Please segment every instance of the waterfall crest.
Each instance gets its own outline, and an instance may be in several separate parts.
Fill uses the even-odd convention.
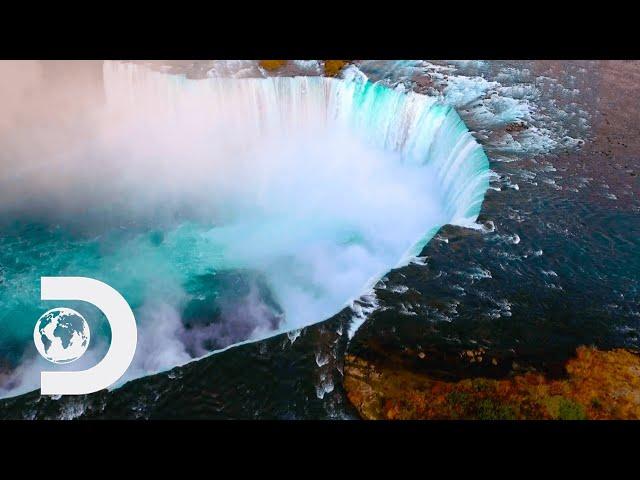
[[[316,129],[330,125],[354,133],[371,146],[400,153],[402,161],[433,166],[445,196],[449,223],[465,225],[476,220],[489,182],[489,164],[486,155],[453,108],[425,95],[390,88],[372,83],[355,74],[343,79],[310,76],[232,79],[228,78],[212,78],[204,80],[189,80],[181,76],[163,74],[132,63],[105,61],[104,78],[107,101],[114,107],[129,103],[143,109],[150,107],[179,121],[181,115],[192,117],[194,103],[202,106],[200,122],[213,130],[221,127],[220,122],[230,131],[242,131],[244,142],[257,140],[274,132],[288,132],[306,127]]]
[[[201,80],[189,80],[181,76],[163,74],[132,63],[104,62],[104,76],[107,101],[111,108],[132,107],[144,111],[150,109],[178,124],[193,121],[194,105],[199,114],[198,129],[205,125],[210,135],[231,142],[239,138],[232,132],[242,132],[241,145],[220,147],[236,152],[252,144],[261,145],[274,136],[294,137],[306,133],[313,135],[328,130],[352,136],[373,149],[393,153],[398,170],[408,168],[413,173],[429,177],[422,186],[432,189],[438,203],[439,212],[425,215],[419,235],[405,242],[406,248],[400,253],[396,247],[392,256],[382,255],[385,259],[367,271],[368,277],[366,282],[333,296],[330,308],[313,309],[315,318],[300,314],[302,310],[292,305],[287,309],[287,299],[281,297],[286,316],[302,317],[303,321],[286,321],[283,330],[298,327],[321,320],[372,286],[389,269],[407,264],[424,246],[443,224],[471,225],[477,219],[489,181],[489,165],[487,157],[453,108],[425,95],[389,88],[366,80],[363,76],[350,71],[341,79],[311,76],[231,79],[227,78],[212,78]],[[217,246],[229,252],[227,243],[242,233],[235,231]],[[276,161],[271,157],[265,167],[281,173]],[[308,286],[310,290],[322,291],[312,280]],[[291,295],[291,290],[282,284],[279,289]],[[284,228],[297,228],[299,224],[283,224]],[[244,262],[232,262],[224,265],[237,267]],[[253,163],[241,168],[257,168]]]
[[[0,291],[0,303],[11,322],[0,345],[29,345],[33,323],[47,306],[34,304],[40,275],[86,276],[104,281],[123,294],[135,312],[139,328],[138,350],[125,380],[167,369],[220,349],[310,325],[332,316],[372,287],[389,269],[409,263],[444,223],[467,225],[475,222],[490,180],[488,159],[453,108],[430,97],[374,84],[350,70],[340,79],[319,77],[215,78],[196,80],[156,72],[138,64],[106,61],[103,67],[106,106],[91,116],[91,123],[79,146],[60,148],[53,157],[22,162],[11,186],[19,195],[0,191],[0,205],[12,205],[9,214],[20,220],[15,231],[0,232],[0,263],[6,289]],[[36,387],[42,360],[34,356],[32,363],[22,364],[3,391],[13,393]],[[72,367],[89,367],[109,347],[104,334],[92,335],[92,349]],[[77,308],[94,328],[102,319],[81,307]],[[38,219],[32,226],[24,223],[27,218]]]

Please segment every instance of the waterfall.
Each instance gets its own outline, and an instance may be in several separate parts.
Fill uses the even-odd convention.
[[[405,240],[407,248],[390,261],[388,254],[377,270],[372,265],[366,282],[343,292],[334,298],[331,308],[314,311],[315,317],[305,317],[302,323],[294,320],[286,324],[285,330],[321,320],[369,288],[390,268],[404,265],[417,255],[442,224],[468,225],[476,221],[489,181],[489,164],[482,148],[474,139],[454,109],[434,98],[369,82],[360,75],[349,70],[343,79],[310,76],[232,79],[222,78],[191,80],[179,75],[166,75],[132,63],[104,62],[105,96],[111,108],[145,112],[153,111],[156,118],[166,116],[178,131],[185,131],[184,124],[194,126],[194,111],[198,112],[197,127],[206,129],[206,135],[220,139],[216,148],[237,152],[241,146],[229,146],[240,135],[242,145],[264,145],[270,137],[279,136],[308,138],[302,132],[323,136],[317,132],[331,131],[349,135],[371,148],[393,154],[398,171],[405,169],[426,177],[424,187],[437,191],[439,213],[425,215],[418,236]],[[279,160],[268,155],[268,163],[262,167],[280,172]],[[236,176],[227,169],[228,181],[236,181]],[[238,231],[228,235],[227,241],[233,243],[232,237],[242,234]],[[241,168],[256,168],[252,159]],[[226,267],[242,265],[241,261],[228,263]],[[296,224],[285,224],[287,228],[298,228]],[[284,314],[300,314],[295,308],[290,312]],[[228,246],[219,245],[220,249],[229,250]],[[310,285],[310,289],[317,289],[319,285]],[[298,168],[287,163],[286,168]],[[429,205],[424,205],[424,210],[429,211]]]
[[[348,70],[343,78],[299,77],[189,79],[157,72],[138,64],[107,61],[103,67],[106,106],[91,117],[80,147],[60,149],[44,170],[42,155],[22,164],[12,187],[22,194],[16,198],[0,191],[0,205],[7,203],[21,219],[34,217],[42,227],[0,233],[0,264],[7,289],[0,291],[0,304],[12,322],[2,343],[29,342],[33,324],[41,312],[36,287],[41,275],[76,275],[101,279],[121,292],[134,310],[139,327],[138,351],[126,379],[163,370],[218,349],[304,327],[332,316],[372,287],[390,269],[409,263],[443,224],[469,225],[476,221],[489,181],[488,159],[453,108],[430,97],[369,82],[355,70]],[[81,311],[90,323],[100,321],[94,312]],[[106,341],[93,334],[98,348],[106,349]],[[100,358],[100,351],[75,364]],[[208,324],[209,315],[218,315],[216,322]],[[38,202],[20,205],[24,197]],[[28,196],[30,185],[38,185]]]
[[[468,225],[476,221],[489,181],[489,162],[482,148],[473,137],[455,110],[431,97],[369,82],[361,76],[351,74],[345,79],[308,76],[234,79],[228,78],[211,78],[203,80],[190,80],[178,75],[168,75],[153,71],[137,64],[108,61],[104,63],[104,77],[107,100],[112,106],[120,106],[124,103],[142,109],[150,107],[172,117],[177,123],[182,114],[192,122],[193,105],[202,105],[200,122],[213,130],[219,125],[222,111],[228,131],[243,132],[244,141],[260,141],[260,136],[291,131],[304,126],[318,129],[330,126],[351,133],[373,147],[400,154],[400,161],[430,166],[444,195],[447,224]],[[409,253],[415,255],[429,239],[423,237]]]

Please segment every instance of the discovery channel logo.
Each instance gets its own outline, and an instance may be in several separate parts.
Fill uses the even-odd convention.
[[[85,301],[97,307],[105,316],[111,328],[111,343],[107,352],[103,359],[91,368],[80,371],[41,371],[41,395],[77,395],[93,393],[108,387],[122,377],[132,361],[137,346],[137,329],[134,314],[125,299],[109,285],[94,279],[83,277],[41,277],[41,300]],[[48,311],[39,318],[35,326],[33,336],[37,350],[46,360],[57,364],[70,363],[81,357],[87,350],[90,340],[90,330],[87,322],[79,313],[71,309],[58,307]],[[65,342],[55,333],[64,331]]]

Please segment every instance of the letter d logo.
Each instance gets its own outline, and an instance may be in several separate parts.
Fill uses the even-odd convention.
[[[41,300],[67,300],[82,301],[90,303],[102,311],[110,325],[111,331],[111,344],[104,358],[92,368],[80,371],[41,371],[41,395],[76,395],[93,393],[108,387],[122,377],[132,361],[137,346],[137,329],[133,312],[124,298],[113,288],[102,282],[87,277],[41,277]]]

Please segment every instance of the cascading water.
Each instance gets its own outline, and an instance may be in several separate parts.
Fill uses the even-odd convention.
[[[140,330],[138,349],[127,379],[162,370],[224,347],[312,324],[331,316],[371,287],[386,271],[410,261],[443,224],[471,225],[476,219],[489,181],[488,159],[454,110],[433,98],[373,84],[351,69],[340,79],[317,77],[191,80],[155,72],[134,63],[104,62],[105,107],[92,118],[91,135],[73,148],[63,148],[50,160],[44,182],[39,157],[17,166],[12,188],[0,189],[0,211],[8,219],[0,231],[0,303],[2,307],[0,351],[17,351],[12,361],[21,364],[0,388],[10,395],[38,386],[34,375],[43,361],[29,344],[33,323],[48,305],[38,303],[39,277],[45,275],[78,275],[101,279],[121,292],[134,309]],[[82,311],[88,320],[102,326],[102,341],[77,363],[92,364],[105,350],[109,333],[98,313]],[[31,196],[15,196],[37,184]]]

